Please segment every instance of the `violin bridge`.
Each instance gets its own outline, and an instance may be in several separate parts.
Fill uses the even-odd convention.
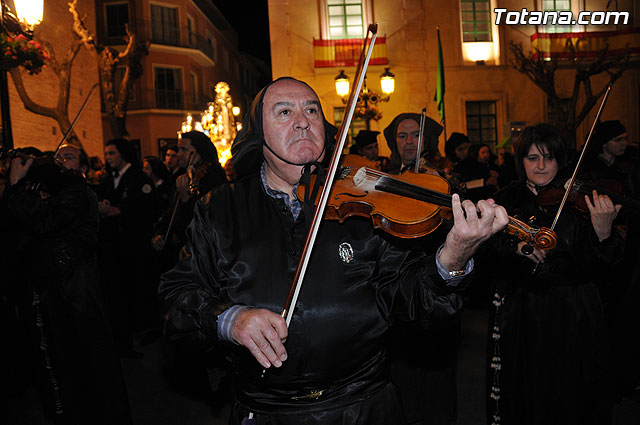
[[[353,184],[354,182],[355,187],[358,187],[365,181],[367,172],[366,171],[366,167],[361,167],[356,173],[353,179]]]

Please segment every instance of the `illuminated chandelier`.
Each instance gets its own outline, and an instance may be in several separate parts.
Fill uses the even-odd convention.
[[[214,101],[208,103],[207,109],[201,113],[201,117],[200,121],[195,121],[190,113],[187,115],[186,119],[182,124],[180,133],[185,133],[193,130],[202,132],[208,135],[217,150],[219,162],[224,166],[231,157],[231,144],[235,138],[237,132],[242,128],[242,124],[235,121],[240,112],[239,107],[233,106],[231,97],[229,93],[230,88],[227,83],[221,81],[216,84],[215,89],[216,94]]]

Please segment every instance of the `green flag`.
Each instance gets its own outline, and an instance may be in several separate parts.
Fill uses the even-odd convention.
[[[438,27],[437,31],[438,49],[438,60],[437,79],[437,83],[435,95],[434,99],[437,103],[437,108],[440,114],[441,118],[441,123],[445,123],[445,106],[444,102],[445,88],[445,80],[443,60],[441,43],[440,38],[440,32]]]

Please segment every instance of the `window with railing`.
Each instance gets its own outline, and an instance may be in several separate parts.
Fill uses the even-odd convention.
[[[206,41],[209,46],[210,46],[211,57],[215,62],[217,59],[217,55],[216,57],[217,51],[217,42],[215,36],[208,31],[207,30],[206,37]]]
[[[180,44],[178,17],[178,11],[177,7],[167,7],[154,4],[151,4],[151,41],[154,43],[172,45],[176,46]]]
[[[162,109],[183,109],[183,102],[182,72],[181,69],[174,68],[154,67],[154,86],[156,107]]]
[[[194,47],[195,45],[193,23],[192,19],[189,17],[186,18],[187,22],[187,41],[189,46]]]
[[[127,2],[122,3],[115,3],[105,4],[105,17],[106,33],[107,37],[120,37],[126,35],[126,24],[128,24],[129,18],[129,7]]]
[[[463,42],[483,42],[492,41],[491,14],[491,9],[490,0],[460,0],[461,12],[461,18]]]
[[[466,111],[467,134],[472,143],[486,143],[490,145],[497,143],[497,126],[496,101],[465,101]]]
[[[542,11],[561,12],[572,12],[571,0],[542,0]],[[547,22],[547,24],[542,26],[544,33],[565,33],[572,32],[573,30],[572,25],[562,25],[554,24],[551,22]]]
[[[194,105],[198,103],[199,97],[199,91],[197,81],[197,75],[192,72],[191,71],[190,76],[192,92],[192,100]]]
[[[327,8],[329,35],[330,39],[364,38],[363,7],[362,0],[327,0]]]

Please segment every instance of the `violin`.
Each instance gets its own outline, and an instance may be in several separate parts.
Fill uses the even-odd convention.
[[[426,235],[438,228],[442,221],[451,217],[451,187],[448,181],[438,175],[423,173],[406,173],[398,175],[391,175],[375,169],[375,163],[357,155],[345,155],[330,194],[324,219],[342,222],[352,216],[370,217],[375,227],[399,238],[418,238]],[[504,231],[525,242],[544,250],[552,249],[556,244],[557,238],[554,232],[548,229],[532,227],[517,219],[509,217],[509,222]],[[304,199],[305,186],[300,185],[298,189],[298,199]],[[313,187],[314,175],[310,185]]]
[[[203,162],[200,167],[196,171],[193,165],[188,166],[187,170],[187,174],[189,179],[188,191],[190,196],[200,197],[201,193],[200,181],[205,177],[211,164],[210,162]]]
[[[24,165],[28,159],[34,159],[26,174],[23,178],[27,187],[35,189],[47,194],[52,195],[58,192],[65,187],[85,181],[84,176],[80,170],[68,169],[63,166],[53,157],[49,155],[41,155],[37,156],[27,153],[22,148],[18,148],[3,152],[0,152],[0,160],[12,161],[18,158]]]
[[[567,199],[568,204],[584,215],[589,215],[589,211],[584,196],[593,194],[593,190],[610,197],[614,204],[618,204],[638,209],[640,209],[640,201],[623,195],[621,182],[613,180],[602,180],[592,184],[575,179]],[[564,187],[559,187],[547,186],[541,190],[537,196],[537,201],[540,206],[556,206],[560,204],[566,190],[567,183]]]

